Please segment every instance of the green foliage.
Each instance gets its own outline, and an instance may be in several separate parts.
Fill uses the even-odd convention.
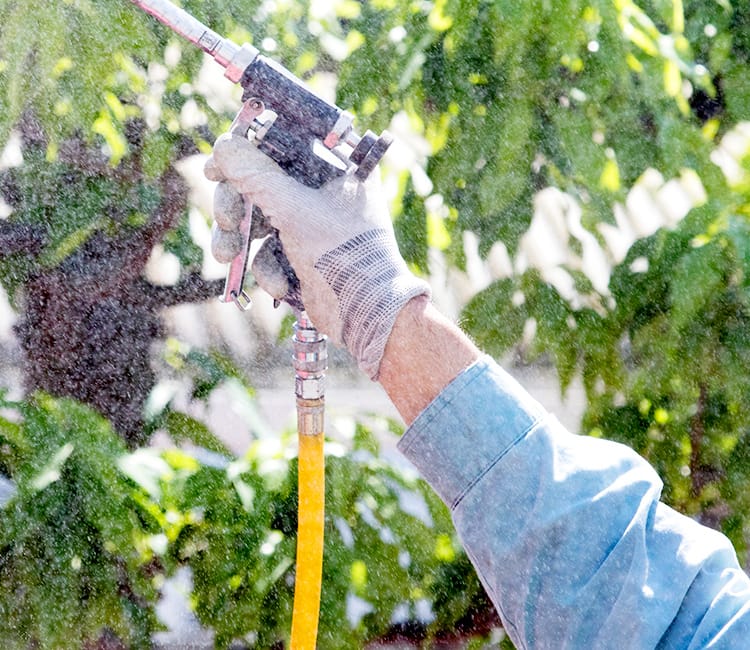
[[[193,570],[194,589],[191,598],[200,621],[215,631],[217,647],[228,647],[234,639],[248,639],[261,648],[287,638],[291,627],[296,527],[296,459],[288,457],[288,441],[260,440],[242,458],[229,462],[204,462],[201,457],[172,450],[163,453],[143,449],[123,459],[121,466],[142,488],[139,499],[168,543],[165,555],[170,565],[185,564]],[[369,431],[360,424],[352,454],[327,454],[326,485],[326,538],[319,641],[320,648],[358,647],[388,631],[394,622],[422,624],[427,635],[447,631],[474,609],[488,606],[482,590],[453,533],[447,510],[422,482],[387,465],[377,458],[377,444]]]
[[[427,271],[435,248],[459,270],[467,265],[463,231],[476,233],[482,257],[500,240],[515,258],[531,223],[538,190],[554,187],[580,207],[580,228],[605,249],[602,224],[615,225],[650,169],[667,179],[693,178],[705,193],[683,219],[668,229],[643,228],[627,254],[610,256],[611,275],[605,291],[582,271],[584,234],[571,235],[562,243],[572,260],[557,267],[571,280],[573,298],[538,267],[496,280],[467,303],[463,323],[484,347],[498,356],[520,346],[526,357],[551,360],[564,390],[580,375],[588,398],[583,431],[624,441],[646,455],[664,477],[666,500],[726,531],[743,552],[750,527],[747,369],[750,307],[750,157],[737,137],[750,115],[750,5],[738,0],[490,0],[283,2],[185,0],[184,7],[235,42],[253,41],[319,88],[336,74],[338,104],[355,112],[363,128],[382,129],[399,112],[429,151],[400,173],[395,225],[405,256],[414,267]],[[77,179],[60,195],[59,147],[74,132],[103,147],[113,166],[128,161],[127,122],[149,108],[141,163],[149,179],[166,169],[182,132],[204,151],[229,121],[195,83],[202,56],[125,0],[30,3],[2,0],[0,35],[0,142],[31,111],[52,137],[49,146],[20,171],[27,203],[13,218],[47,225],[51,204],[61,203],[42,262],[54,265],[99,229],[114,227],[111,205],[121,197],[146,215],[152,193]],[[151,534],[167,536],[162,562],[194,565],[198,616],[217,629],[220,645],[251,632],[270,642],[287,634],[294,503],[293,465],[283,456],[270,459],[259,449],[228,467],[211,467],[181,453],[153,460],[160,469],[148,481],[140,474],[140,505],[151,513]],[[381,466],[364,441],[355,455],[329,458],[329,538],[339,543],[328,555],[323,641],[340,648],[381,632],[398,604],[430,600],[438,623],[456,621],[475,592],[460,555],[445,561],[454,542],[431,497],[409,479]],[[205,425],[162,406],[152,424],[223,453]],[[230,371],[223,359],[206,355],[177,368],[193,376],[196,398],[205,397]],[[404,491],[419,492],[434,516],[434,528],[409,515],[392,522]],[[197,252],[183,223],[164,243],[185,265],[197,262]],[[353,629],[343,625],[347,593],[376,606]],[[28,259],[3,259],[3,283],[11,289],[29,275]],[[62,443],[42,455],[65,469],[79,457]],[[205,124],[184,126],[182,111],[191,101],[204,113]],[[23,426],[9,421],[2,425],[11,449],[26,435]],[[735,162],[718,166],[725,141],[734,146]],[[437,589],[466,579],[466,593]],[[408,567],[398,563],[401,544],[411,553]],[[382,540],[387,529],[400,544]]]
[[[155,51],[153,39],[133,38],[139,18],[128,4],[114,0],[93,3],[83,2],[57,3],[53,5],[5,0],[0,5],[4,18],[0,34],[0,51],[2,55],[3,110],[0,119],[0,140],[5,141],[9,131],[19,120],[24,110],[32,106],[45,121],[59,124],[62,131],[77,127],[82,119],[85,124],[93,124],[102,105],[103,80],[109,80],[124,69],[121,57],[112,55],[113,50],[128,50],[153,58]]]
[[[0,281],[12,299],[16,298],[16,291],[34,276],[58,266],[73,255],[97,234],[112,239],[126,239],[144,227],[157,209],[162,198],[159,183],[143,177],[134,178],[133,169],[137,163],[130,157],[125,158],[121,167],[115,169],[108,166],[106,160],[92,151],[81,150],[77,160],[49,160],[43,148],[29,147],[24,152],[24,165],[5,171],[2,180],[6,196],[12,204],[13,212],[9,220],[18,226],[36,229],[45,243],[41,250],[32,254],[25,252],[0,256]],[[196,265],[195,244],[188,252],[183,226],[169,234],[167,248],[181,255],[185,266]],[[91,268],[76,269],[82,282],[100,270],[92,264]],[[117,272],[117,260],[113,259],[111,273]],[[80,143],[72,139],[66,144],[71,148]]]
[[[126,449],[105,420],[80,404],[39,394],[25,403],[2,402],[3,416],[0,420],[0,468],[15,484],[16,490],[0,510],[0,632],[4,647],[24,650],[30,647],[53,649],[80,647],[109,629],[133,648],[148,648],[156,623],[152,606],[156,593],[149,578],[145,558],[136,547],[145,534],[130,495],[132,489],[127,479],[116,470],[116,460]]]
[[[258,440],[243,457],[235,459],[194,447],[195,451],[142,449],[128,453],[105,420],[79,404],[39,394],[27,402],[3,402],[4,415],[0,422],[0,466],[16,487],[11,497],[0,509],[0,632],[5,648],[80,648],[109,629],[133,648],[150,647],[150,636],[157,627],[154,611],[160,584],[180,566],[190,566],[195,586],[190,600],[200,621],[215,632],[217,647],[226,648],[236,639],[251,639],[261,648],[288,638],[293,594],[296,527],[296,464],[287,438]],[[358,647],[388,631],[394,622],[421,625],[425,636],[442,634],[490,606],[452,530],[447,510],[421,481],[380,461],[373,432],[359,423],[352,453],[342,455],[339,445],[328,448],[326,541],[320,648]],[[184,420],[172,424],[185,440],[194,433],[194,424]]]
[[[175,39],[153,19],[126,0],[76,1],[53,4],[2,0],[0,6],[4,19],[0,31],[0,82],[6,90],[0,97],[0,141],[5,142],[11,130],[30,114],[34,115],[50,138],[47,155],[53,161],[63,140],[80,133],[89,142],[99,142],[104,146],[113,164],[118,164],[130,149],[126,134],[126,121],[146,114],[150,128],[145,141],[144,170],[152,177],[160,174],[173,158],[171,143],[180,130],[180,118],[183,107],[191,98],[206,108],[206,98],[187,89],[201,61],[201,53],[188,44],[184,51],[176,44],[172,58],[165,60],[166,47]],[[208,111],[204,117],[215,126],[222,124],[222,120]],[[206,147],[201,135],[193,128],[196,141]]]
[[[612,220],[612,206],[649,166],[671,177],[685,167],[695,169],[712,192],[724,191],[709,157],[713,139],[750,114],[746,80],[735,72],[747,64],[748,52],[741,28],[747,21],[747,9],[727,3],[660,2],[640,7],[629,0],[529,2],[447,2],[419,6],[393,2],[369,3],[346,21],[346,40],[360,43],[341,64],[338,101],[375,123],[403,110],[433,148],[426,167],[430,179],[451,210],[445,223],[453,235],[452,261],[462,264],[459,232],[470,229],[480,237],[480,251],[485,253],[500,238],[513,253],[529,222],[531,194],[550,183],[581,199],[587,224]],[[408,193],[400,233],[407,244],[407,257],[425,267],[426,256],[410,254],[413,242],[425,241],[425,207],[419,220],[413,198]],[[692,108],[683,92],[690,83]],[[372,61],[378,61],[378,75],[372,74]],[[709,124],[703,136],[699,119]]]

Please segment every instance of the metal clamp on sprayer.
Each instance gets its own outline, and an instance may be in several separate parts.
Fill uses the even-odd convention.
[[[243,86],[243,106],[233,124],[233,131],[246,137],[252,131],[259,150],[269,156],[289,175],[307,186],[316,188],[351,169],[358,179],[365,180],[381,159],[392,142],[392,136],[385,130],[379,136],[369,130],[361,137],[353,131],[351,114],[327,102],[312,91],[299,79],[278,63],[262,55],[250,44],[239,46],[217,34],[185,11],[166,0],[131,0],[135,4],[202,49],[225,68],[225,77]],[[244,310],[251,304],[243,288],[248,259],[253,208],[249,205],[240,231],[244,241],[242,253],[230,264],[222,300],[235,303]]]

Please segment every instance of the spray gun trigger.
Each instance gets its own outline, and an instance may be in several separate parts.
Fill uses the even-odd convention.
[[[241,108],[235,117],[230,128],[230,132],[243,137],[247,137],[248,133],[254,125],[255,119],[264,112],[265,108],[264,103],[259,99],[255,97],[251,97],[243,103]]]
[[[243,287],[250,251],[252,216],[255,208],[251,203],[245,202],[245,213],[239,226],[239,233],[242,239],[242,248],[229,264],[226,277],[224,293],[221,298],[221,302],[234,302],[243,312],[251,306],[251,300]]]

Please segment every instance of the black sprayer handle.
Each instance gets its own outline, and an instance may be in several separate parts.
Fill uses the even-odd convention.
[[[310,187],[317,188],[345,172],[345,164],[324,149],[321,144],[335,128],[343,111],[325,101],[307,89],[301,81],[280,65],[259,54],[246,69],[240,82],[244,90],[243,101],[253,98],[259,98],[266,108],[276,114],[272,126],[256,141],[260,150],[271,158],[288,174],[296,180]]]

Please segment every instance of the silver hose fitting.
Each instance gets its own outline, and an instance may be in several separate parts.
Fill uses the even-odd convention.
[[[298,430],[301,435],[317,435],[323,433],[324,426],[325,373],[327,369],[327,338],[315,329],[305,312],[300,312],[294,327],[293,346],[293,361],[295,372],[295,393],[297,400]]]

